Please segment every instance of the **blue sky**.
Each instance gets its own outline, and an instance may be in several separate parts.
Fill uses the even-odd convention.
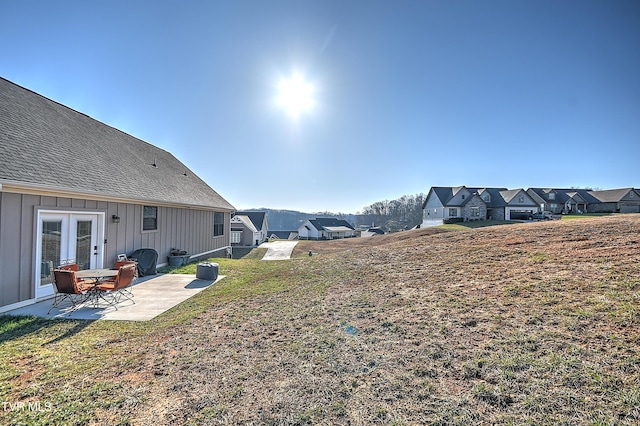
[[[640,2],[635,0],[375,1],[156,1],[25,1],[0,1],[0,72],[1,76],[173,153],[238,209],[263,207],[353,213],[374,202],[427,191],[431,186],[566,187],[640,187]],[[296,72],[314,87],[314,108],[296,118],[289,116],[276,102],[278,83]]]

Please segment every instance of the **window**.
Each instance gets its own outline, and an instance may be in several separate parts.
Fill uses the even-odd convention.
[[[556,210],[558,206],[556,205],[558,204],[553,203],[551,204],[550,205],[550,209],[555,210]]]
[[[521,194],[518,199],[520,204],[524,204],[525,197],[523,197],[525,196]]]
[[[548,195],[549,200],[555,200],[555,194],[554,192],[550,192]]]
[[[457,208],[449,208],[449,217],[457,217]]]
[[[230,242],[233,244],[238,244],[242,241],[241,240],[242,231],[231,231],[230,238]]]
[[[224,235],[224,213],[219,212],[215,212],[214,215],[214,236],[219,236]]]
[[[489,193],[487,192],[483,192],[481,197],[483,201],[488,202],[490,202],[491,198]]]
[[[143,206],[143,231],[148,231],[157,230],[158,220],[157,216],[158,212],[158,208],[154,206]]]
[[[479,207],[471,207],[471,213],[470,211],[471,217],[480,217],[480,211]]]

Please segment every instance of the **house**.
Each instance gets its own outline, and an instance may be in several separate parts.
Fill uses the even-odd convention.
[[[307,219],[298,229],[298,235],[299,239],[306,240],[312,239],[315,240],[327,240],[343,238],[350,238],[355,236],[355,228],[345,220],[334,218],[316,218],[314,219]]]
[[[298,239],[298,233],[296,229],[296,231],[284,230],[279,230],[275,231],[269,231],[269,239],[282,240],[294,240]]]
[[[601,202],[589,193],[592,191],[585,189],[569,189],[547,188],[530,188],[526,191],[538,204],[541,211],[545,211],[558,214],[584,213],[589,211],[589,205],[593,206]]]
[[[557,214],[592,213],[640,213],[640,193],[637,189],[631,188],[627,188],[604,190],[577,189],[535,188],[530,188],[527,192],[534,198],[539,205],[542,211],[547,211]]]
[[[423,212],[423,222],[421,227],[435,226],[446,222],[484,220],[489,219],[500,220],[525,219],[538,210],[536,202],[522,189],[511,190],[504,188],[480,188],[459,186],[457,187],[432,187],[429,191],[422,206]]]
[[[422,227],[439,225],[448,220],[464,220],[461,210],[473,197],[473,193],[464,186],[456,187],[431,187],[422,206],[423,212],[423,222]],[[482,220],[486,219],[486,205],[481,199],[478,203],[479,196],[474,201],[473,212],[470,211],[468,217],[474,217]],[[480,212],[480,207],[484,208]]]
[[[268,224],[266,212],[235,212],[231,219],[231,234],[230,236],[232,245],[247,246],[257,246],[268,239]]]
[[[494,220],[525,220],[530,218],[534,213],[538,212],[538,206],[535,200],[523,189],[489,188],[475,189],[487,206],[487,218]]]
[[[173,248],[185,250],[195,258],[221,254],[230,246],[230,218],[234,207],[170,153],[54,101],[0,77],[0,272],[0,312],[16,308],[53,295],[52,270],[67,259],[77,263],[84,269],[113,266],[118,254],[129,254],[139,248],[151,248],[159,253],[159,266],[166,262],[167,256]]]
[[[623,189],[600,190],[588,192],[601,203],[589,206],[589,212],[626,213],[640,213],[640,190],[632,188],[621,188]]]
[[[370,237],[374,236],[383,235],[385,234],[384,230],[378,227],[369,227],[368,229],[364,230],[361,231],[361,237]]]

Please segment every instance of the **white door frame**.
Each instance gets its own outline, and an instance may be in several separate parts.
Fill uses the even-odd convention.
[[[50,210],[42,209],[37,211],[36,230],[36,246],[34,264],[34,271],[35,299],[45,298],[53,294],[53,285],[49,284],[41,285],[42,233],[43,220],[58,220],[62,221],[61,243],[61,259],[75,258],[75,246],[71,243],[76,240],[77,224],[78,220],[85,220],[92,221],[91,238],[90,246],[92,246],[90,264],[91,268],[103,268],[104,250],[105,220],[105,212],[95,211]]]

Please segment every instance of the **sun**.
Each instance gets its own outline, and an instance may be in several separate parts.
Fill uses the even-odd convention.
[[[294,74],[290,78],[281,80],[278,86],[278,94],[277,101],[278,105],[286,110],[291,116],[296,117],[303,113],[311,110],[315,103],[313,96],[315,91],[313,85],[305,81],[303,77],[298,74]]]

